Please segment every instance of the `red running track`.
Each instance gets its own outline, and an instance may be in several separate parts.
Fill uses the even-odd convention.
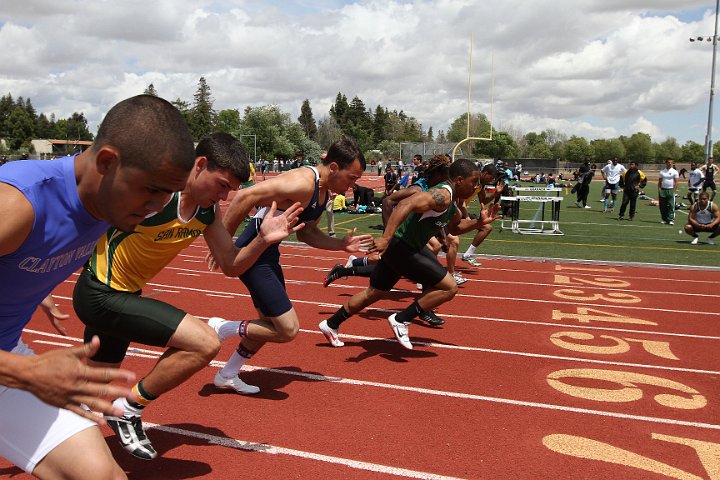
[[[316,327],[368,281],[352,277],[323,289],[322,278],[331,265],[345,261],[343,254],[284,244],[281,250],[288,291],[301,320],[301,331],[293,343],[265,346],[242,374],[246,382],[261,386],[261,394],[249,397],[216,390],[211,378],[237,345],[227,340],[215,363],[149,406],[144,416],[151,438],[162,456],[151,462],[137,461],[118,447],[109,430],[104,430],[116,458],[132,478],[278,479],[283,478],[511,478],[534,479],[720,478],[720,423],[717,288],[720,272],[544,262],[485,260],[481,269],[461,268],[468,281],[454,300],[437,311],[448,322],[440,329],[416,323],[409,330],[416,349],[408,352],[398,345],[384,319],[389,312],[405,307],[417,293],[412,283],[401,281],[391,298],[348,320],[340,330],[346,346],[332,349]],[[166,268],[143,293],[177,305],[200,317],[253,318],[252,303],[240,280],[205,271],[205,244],[199,241]],[[36,316],[23,337],[38,352],[80,343],[82,329],[78,319],[68,321],[69,338],[56,336],[43,317]],[[124,365],[142,375],[150,369],[161,350],[137,346]],[[60,307],[69,312],[73,278],[56,289]],[[0,462],[0,476],[30,478],[14,467]]]

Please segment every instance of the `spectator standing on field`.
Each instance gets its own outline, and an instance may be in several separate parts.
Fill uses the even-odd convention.
[[[688,193],[687,198],[692,206],[698,199],[697,195],[703,187],[704,181],[704,176],[702,170],[698,168],[695,162],[692,162],[690,168],[689,172],[688,185]]]
[[[647,180],[645,175],[642,171],[638,169],[638,165],[636,161],[631,161],[628,168],[621,176],[620,184],[623,189],[623,198],[618,219],[623,221],[627,206],[629,205],[629,221],[633,221],[636,211],[636,203],[641,189],[645,187]]]
[[[605,181],[605,185],[603,189],[603,196],[604,206],[603,213],[607,213],[608,209],[612,212],[614,212],[619,185],[622,174],[624,173],[626,169],[622,164],[618,163],[618,159],[615,157],[607,164],[602,168],[601,173]],[[612,199],[610,204],[610,198]]]
[[[713,157],[709,157],[706,164],[701,169],[704,176],[703,191],[710,189],[712,192],[710,199],[711,203],[714,199],[716,194],[717,188],[714,179],[714,174],[716,169]]]
[[[667,224],[674,225],[675,211],[675,193],[677,192],[679,175],[677,170],[673,166],[673,159],[666,159],[666,168],[660,171],[658,183],[658,197],[660,212],[663,224]]]

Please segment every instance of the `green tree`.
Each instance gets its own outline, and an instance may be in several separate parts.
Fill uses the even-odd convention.
[[[434,141],[433,128],[431,125],[428,129],[427,134],[425,138],[425,140],[429,142],[433,142]]]
[[[378,143],[384,140],[389,139],[385,137],[386,130],[386,126],[388,119],[389,115],[388,110],[379,105],[377,105],[373,118],[373,134],[375,142]]]
[[[246,107],[242,121],[241,134],[250,135],[256,135],[257,143],[257,153],[259,158],[291,158],[297,150],[302,150],[298,140],[306,137],[299,124],[292,122],[288,113],[282,112],[277,105],[270,106]]]
[[[317,126],[311,109],[309,100],[305,99],[302,104],[300,116],[298,117],[298,121],[302,127],[307,137],[314,140],[317,135]]]
[[[333,116],[328,116],[319,120],[318,125],[318,129],[316,141],[322,148],[326,150],[336,141],[342,138],[343,133],[337,122]]]
[[[184,118],[189,127],[191,123],[191,118],[192,114],[189,102],[183,100],[178,97],[178,98],[171,102],[173,106],[175,106],[180,112]]]
[[[37,114],[31,102],[30,98],[28,98],[24,103],[23,107],[28,114],[32,119],[34,122],[37,118]]]
[[[585,159],[593,156],[593,149],[589,142],[584,138],[573,135],[564,143],[564,159],[567,161],[577,163],[582,163]]]
[[[485,115],[481,113],[470,115],[470,121],[469,136],[484,138],[490,136],[490,123]],[[468,128],[467,115],[461,115],[452,122],[447,133],[447,139],[452,142],[459,142],[467,137]]]
[[[625,146],[621,140],[616,138],[617,139],[597,139],[590,142],[595,154],[593,157],[594,161],[600,164],[604,164],[608,159],[616,158],[621,159],[626,159],[626,153]]]
[[[655,158],[655,163],[664,163],[666,159],[670,158],[678,161],[682,156],[682,149],[678,144],[676,138],[669,137],[661,143],[654,144]]]
[[[345,95],[340,92],[337,93],[335,104],[331,106],[330,110],[330,114],[334,119],[339,127],[344,130],[344,128],[348,120],[350,106]]]
[[[386,159],[388,157],[396,158],[400,158],[400,143],[389,140],[384,140],[378,144],[377,149],[381,151]]]
[[[493,134],[493,139],[490,141],[478,141],[475,146],[474,153],[486,158],[492,158],[496,159],[503,158],[512,158],[517,156],[517,146],[512,136],[505,132],[497,132]]]
[[[34,121],[26,111],[21,106],[16,106],[5,120],[4,130],[6,133],[10,149],[18,150],[22,145],[27,144],[32,137],[34,128]]]
[[[213,132],[215,123],[215,119],[216,113],[213,107],[214,100],[212,99],[211,90],[204,77],[200,77],[197,90],[194,96],[194,102],[191,110],[190,121],[190,127],[194,140],[198,141]]]
[[[636,161],[639,163],[652,163],[655,157],[651,136],[646,133],[638,132],[628,138],[624,137],[620,137],[621,141],[625,144],[626,154],[626,159],[629,161]]]
[[[52,121],[48,119],[44,113],[41,113],[37,118],[35,122],[35,134],[38,138],[45,139],[52,139],[57,137],[54,119]]]
[[[237,137],[241,133],[242,123],[240,112],[236,109],[225,109],[218,112],[216,118],[216,130],[222,132],[230,134]]]
[[[684,163],[690,163],[695,162],[700,164],[705,162],[705,146],[698,143],[690,140],[688,140],[681,148],[681,153],[680,160]]]
[[[155,96],[157,97],[158,95],[158,93],[156,89],[155,88],[153,83],[150,83],[146,88],[143,93],[143,94]]]
[[[553,158],[553,153],[551,150],[550,146],[543,142],[533,145],[528,147],[528,151],[527,156],[530,158],[542,158],[549,159]]]
[[[8,118],[13,110],[15,109],[16,105],[11,94],[9,92],[8,94],[0,98],[0,138],[4,138],[9,136],[5,125]]]

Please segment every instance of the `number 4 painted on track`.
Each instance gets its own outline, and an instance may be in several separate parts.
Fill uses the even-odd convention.
[[[581,323],[601,322],[652,325],[658,325],[655,322],[639,319],[591,308],[583,307],[577,307],[577,313],[564,312],[560,310],[553,310],[552,315],[552,320],[575,320]]]

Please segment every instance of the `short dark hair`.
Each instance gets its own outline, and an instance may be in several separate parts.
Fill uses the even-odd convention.
[[[451,178],[455,178],[459,176],[465,178],[471,176],[473,172],[477,170],[478,168],[476,164],[470,160],[462,158],[457,160],[451,164],[449,170]],[[493,165],[493,169],[495,168]]]
[[[99,128],[97,136],[91,148],[97,150],[104,146],[111,146],[119,150],[121,165],[132,166],[146,171],[156,168],[166,161],[189,172],[193,167],[195,158],[192,137],[186,121],[178,109],[164,99],[151,95],[144,94],[129,98],[118,103],[107,112]]]
[[[481,172],[484,173],[489,173],[491,176],[495,177],[497,174],[497,168],[494,164],[489,163],[482,168]]]
[[[332,144],[328,150],[327,155],[322,161],[322,165],[328,165],[334,161],[340,168],[342,170],[349,167],[355,160],[359,160],[362,171],[366,168],[366,162],[364,156],[357,143],[352,137],[344,136],[343,138]]]
[[[195,150],[196,157],[205,156],[208,160],[208,170],[214,171],[220,169],[228,171],[240,181],[247,181],[250,175],[249,159],[246,151],[242,143],[235,137],[227,133],[219,132],[215,132],[203,138],[198,144]]]

